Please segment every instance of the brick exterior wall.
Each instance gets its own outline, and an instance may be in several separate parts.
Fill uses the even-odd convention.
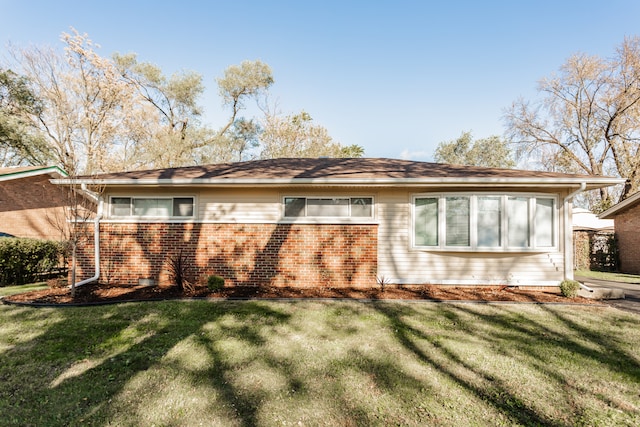
[[[635,205],[615,216],[615,231],[618,242],[620,261],[620,271],[624,273],[635,274],[640,274],[640,204]]]
[[[377,225],[210,224],[170,223],[142,223],[136,224],[102,223],[100,228],[101,254],[101,282],[136,285],[140,278],[152,278],[160,285],[169,283],[168,260],[180,252],[189,260],[191,280],[205,284],[208,275],[219,275],[225,279],[225,286],[242,285],[359,287],[376,286],[377,258]],[[77,281],[94,275],[93,237],[89,236],[79,247],[78,272]]]
[[[66,225],[64,212],[65,198],[62,190],[49,182],[51,176],[46,174],[14,179],[0,182],[0,231],[20,237],[60,240],[64,237],[63,229]]]

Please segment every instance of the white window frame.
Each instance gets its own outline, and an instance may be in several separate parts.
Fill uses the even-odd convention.
[[[193,220],[196,216],[197,208],[196,197],[192,195],[159,196],[158,197],[150,196],[117,195],[111,195],[109,198],[109,218],[115,220],[126,219],[149,220],[156,220],[160,219],[167,220]],[[134,200],[170,200],[172,212],[169,216],[157,215],[134,215]],[[192,215],[189,216],[173,215],[174,201],[176,199],[192,199],[193,203],[193,208]],[[130,199],[129,206],[129,215],[113,215],[113,199]]]
[[[372,222],[375,218],[376,214],[376,206],[375,197],[370,195],[296,195],[288,194],[281,197],[281,214],[282,222],[304,222],[321,223],[325,222],[368,223]],[[349,200],[348,206],[349,216],[307,216],[307,199],[345,199]],[[351,216],[352,199],[371,199],[371,216]],[[300,216],[286,216],[286,199],[305,199],[304,215]]]
[[[557,195],[542,193],[524,193],[464,192],[440,193],[423,193],[411,195],[411,228],[410,232],[411,248],[418,250],[464,252],[554,252],[558,250],[559,240],[559,231],[560,211],[559,199]],[[470,202],[469,234],[470,246],[446,246],[446,197],[468,197]],[[496,246],[478,246],[478,199],[482,197],[493,197],[500,198],[500,244]],[[420,245],[416,244],[416,199],[431,198],[437,199],[438,206],[437,245],[431,246]],[[508,240],[509,222],[507,206],[509,197],[522,197],[528,199],[528,214],[529,238],[528,246],[508,246]],[[552,246],[538,246],[536,240],[536,199],[548,199],[553,201],[552,220]]]

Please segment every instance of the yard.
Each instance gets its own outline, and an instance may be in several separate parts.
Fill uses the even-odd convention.
[[[467,303],[316,301],[275,302],[258,300],[241,302],[171,301],[68,308],[34,308],[0,305],[0,424],[8,426],[43,425],[145,426],[360,425],[554,425],[559,426],[640,425],[640,357],[636,347],[640,339],[640,316],[598,305],[471,304]]]

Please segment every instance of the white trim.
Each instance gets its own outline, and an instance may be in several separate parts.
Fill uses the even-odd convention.
[[[110,194],[108,200],[107,219],[118,222],[121,220],[132,220],[136,222],[164,222],[168,221],[187,222],[197,219],[198,215],[198,201],[196,196],[191,194],[185,195],[177,195],[175,194],[154,196],[152,195]],[[130,206],[130,213],[133,213],[133,199],[155,199],[172,200],[172,210],[173,208],[173,200],[181,198],[189,198],[193,199],[193,215],[189,216],[138,216],[133,214],[126,216],[112,215],[112,209],[113,205],[112,202],[113,198],[127,198],[131,199]]]
[[[64,177],[68,177],[68,174],[58,167],[56,166],[49,166],[36,169],[28,170],[12,172],[8,172],[0,175],[0,181],[5,181],[30,177],[48,174],[55,174]],[[63,179],[51,179],[50,182],[57,181],[66,181]]]
[[[559,231],[559,199],[558,194],[522,192],[437,192],[435,193],[416,193],[411,195],[409,242],[411,251],[444,252],[508,253],[537,253],[558,252],[560,240]],[[478,246],[477,224],[478,214],[478,197],[492,197],[490,196],[500,197],[501,209],[501,228],[500,245],[492,247],[488,246]],[[446,246],[446,201],[447,197],[468,197],[470,202],[469,215],[469,246]],[[425,246],[415,245],[416,200],[421,198],[434,198],[438,200],[438,246]],[[507,205],[509,197],[523,197],[528,199],[529,247],[508,246],[508,224]],[[535,202],[537,198],[544,199],[550,199],[554,201],[553,218],[553,246],[537,246],[535,230]]]
[[[182,220],[174,218],[170,219],[164,218],[136,218],[130,217],[126,218],[115,218],[103,219],[100,223],[117,224],[141,224],[146,223],[195,224],[265,224],[276,225],[280,224],[287,225],[293,224],[320,225],[377,225],[381,224],[378,220],[370,219],[366,221],[354,221],[347,217],[341,221],[334,218],[321,219],[309,218],[290,221],[286,220],[275,220],[271,221],[263,220],[244,220],[240,221],[222,220],[213,220],[209,219],[201,220],[190,218]],[[90,220],[85,222],[92,222]]]
[[[528,177],[524,178],[512,177],[485,178],[479,177],[462,177],[458,178],[446,177],[410,178],[271,178],[184,178],[167,179],[147,178],[134,179],[130,178],[108,179],[89,178],[81,179],[60,179],[52,180],[53,184],[71,185],[84,183],[88,185],[114,185],[155,186],[164,185],[183,186],[200,185],[223,186],[260,186],[321,185],[349,186],[354,185],[389,186],[422,186],[426,185],[439,186],[455,186],[459,187],[485,185],[498,185],[502,187],[515,187],[530,186],[550,188],[565,188],[569,186],[578,185],[586,181],[591,189],[625,183],[626,179],[618,178],[590,176],[588,179],[576,177],[555,177],[551,178],[543,177]]]
[[[308,223],[312,224],[329,223],[364,223],[376,220],[376,201],[373,195],[352,194],[340,195],[324,194],[320,195],[316,194],[295,194],[289,194],[281,195],[280,218],[279,223]],[[349,214],[351,214],[351,199],[371,199],[371,216],[364,217],[344,216],[306,216],[307,204],[306,199],[349,199]],[[297,217],[289,217],[285,216],[286,205],[284,201],[288,198],[305,198],[305,216]]]

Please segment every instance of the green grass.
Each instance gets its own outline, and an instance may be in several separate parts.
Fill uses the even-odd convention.
[[[47,287],[46,283],[42,282],[43,283],[37,283],[25,285],[17,286],[12,286],[0,287],[0,297],[2,297],[19,293],[23,293],[32,291],[37,290],[46,289]]]
[[[607,426],[640,425],[640,357],[636,347],[640,339],[640,316],[602,306],[404,303],[310,302],[190,302],[135,303],[83,308],[30,308],[0,305],[0,424],[4,426],[164,426],[387,425],[494,426],[498,425]]]
[[[603,280],[607,280],[630,283],[636,284],[640,284],[640,275],[636,275],[619,273],[607,272],[603,272],[583,270],[576,270],[575,275],[596,279]]]

